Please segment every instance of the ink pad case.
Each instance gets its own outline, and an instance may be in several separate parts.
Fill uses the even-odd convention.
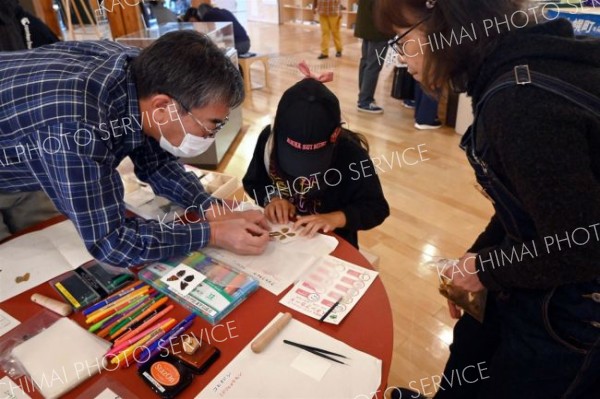
[[[152,390],[158,394],[161,398],[168,399],[174,398],[188,386],[190,385],[194,377],[192,372],[171,356],[157,356],[145,364],[137,371],[139,375]]]
[[[191,354],[185,352],[183,344],[184,336],[180,336],[175,348],[172,348],[171,355],[177,359],[180,363],[196,374],[203,374],[220,356],[220,350],[214,346],[203,341],[199,341],[199,346],[195,352]]]

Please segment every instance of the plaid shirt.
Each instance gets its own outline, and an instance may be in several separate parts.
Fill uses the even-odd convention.
[[[318,0],[317,7],[319,15],[328,16],[340,16],[340,0]]]
[[[107,41],[99,42],[64,42],[28,51],[0,53],[0,177],[0,192],[45,191],[59,210],[73,222],[90,253],[97,259],[115,265],[130,266],[180,255],[207,245],[210,237],[210,229],[207,223],[176,225],[125,217],[124,188],[116,166],[128,155],[134,163],[137,177],[151,186],[156,194],[161,195],[184,207],[193,206],[204,209],[213,201],[193,174],[185,172],[175,157],[161,149],[157,142],[141,131],[141,118],[135,86],[128,65],[139,50]]]

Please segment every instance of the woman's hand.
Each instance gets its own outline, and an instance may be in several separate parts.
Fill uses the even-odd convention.
[[[272,223],[286,224],[295,216],[296,212],[295,206],[286,199],[280,198],[274,198],[265,208],[264,213],[267,219]]]
[[[294,225],[294,229],[299,231],[301,236],[313,237],[317,232],[321,230],[326,233],[345,226],[346,224],[346,218],[344,213],[340,211],[324,214],[318,214],[298,217],[298,218]]]
[[[451,318],[456,319],[460,319],[462,315],[462,309],[455,304],[455,303],[448,299],[448,301],[447,299],[450,316]]]
[[[458,264],[449,264],[440,272],[444,277],[450,280],[452,285],[469,292],[477,292],[482,290],[485,288],[481,283],[477,276],[476,261],[477,254],[473,253],[466,253],[461,259],[460,257]],[[451,318],[458,319],[462,316],[462,309],[455,304],[455,303],[448,299],[448,307]]]
[[[452,281],[452,285],[469,292],[477,292],[482,290],[485,288],[477,276],[476,261],[477,254],[473,253],[466,253],[459,261],[457,265],[449,265],[442,270],[442,274],[450,280]]]

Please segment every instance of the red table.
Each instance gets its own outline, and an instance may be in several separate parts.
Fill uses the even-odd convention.
[[[280,312],[290,311],[294,318],[383,361],[382,380],[378,393],[366,393],[360,398],[365,398],[372,394],[375,398],[383,398],[383,393],[387,385],[393,349],[393,326],[391,309],[387,294],[380,278],[377,278],[349,315],[338,326],[323,323],[280,305],[279,301],[287,291],[277,297],[262,288],[253,294],[218,324],[214,326],[198,317],[189,331],[193,332],[198,338],[201,334],[221,350],[221,356],[205,374],[196,377],[191,385],[178,398],[193,398]],[[133,366],[126,369],[110,371],[103,370],[101,374],[88,379],[66,395],[65,398],[92,398],[103,390],[104,386],[97,383],[100,378],[123,385],[130,393],[140,398],[158,397],[136,374],[137,368]],[[0,304],[0,308],[22,322],[40,312],[40,307],[29,300],[34,291],[58,299],[58,295],[47,282]],[[338,237],[340,243],[332,255],[364,267],[371,268],[367,260],[351,245]],[[176,303],[176,308],[170,315],[180,321],[190,313]],[[39,229],[65,219],[61,217],[35,227]],[[83,326],[85,321],[81,314],[77,313],[72,318]],[[33,398],[42,398],[39,392],[25,392]],[[94,391],[92,396],[88,396],[90,387]],[[0,376],[5,375],[0,370]]]

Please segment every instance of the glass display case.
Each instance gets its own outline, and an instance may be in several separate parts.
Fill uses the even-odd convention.
[[[147,47],[154,41],[166,33],[179,30],[195,30],[206,35],[229,57],[233,64],[237,67],[238,63],[237,53],[234,46],[233,25],[229,22],[200,22],[198,23],[168,23],[159,25],[155,27],[143,30],[117,38],[116,41],[123,44],[143,48]],[[242,124],[242,112],[241,105],[231,110],[228,123],[224,127],[216,136],[216,139],[212,146],[204,153],[196,157],[183,159],[184,162],[190,164],[202,167],[208,169],[216,169],[226,152],[241,130]]]
[[[123,36],[116,39],[117,42],[124,44],[143,48],[148,46],[156,39],[169,32],[181,30],[195,30],[208,36],[220,48],[227,50],[234,47],[233,25],[229,22],[211,22],[177,23],[173,22],[159,25]]]

